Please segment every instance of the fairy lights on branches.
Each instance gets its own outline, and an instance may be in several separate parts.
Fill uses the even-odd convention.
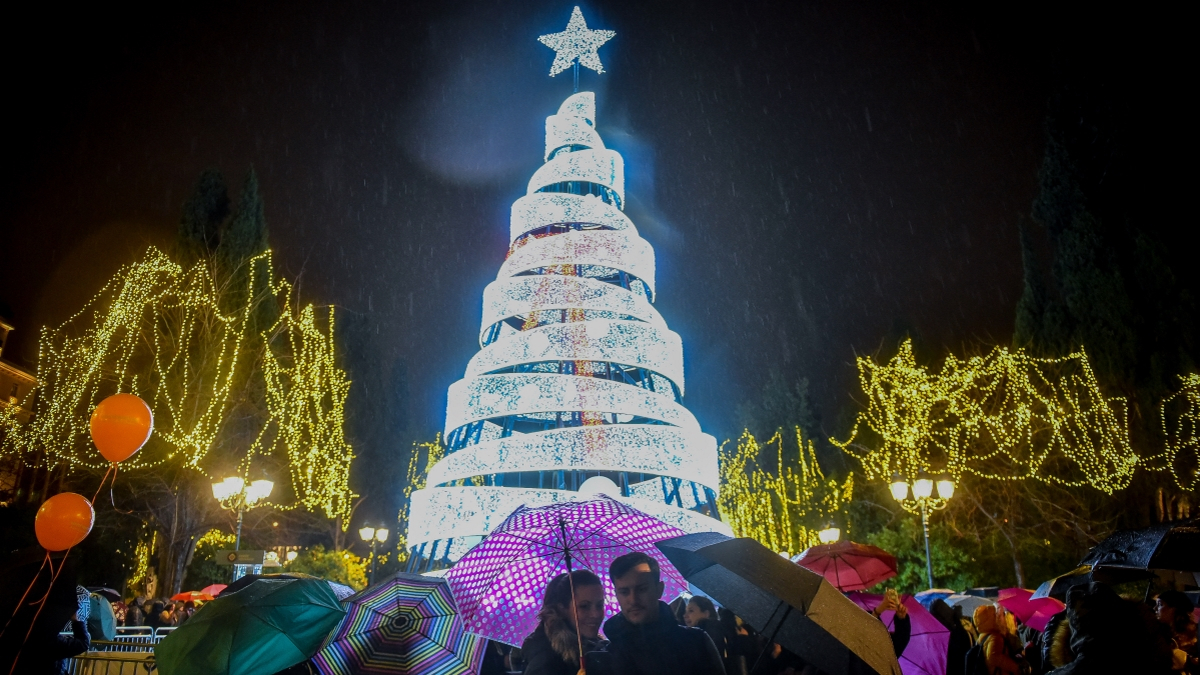
[[[248,285],[245,293],[222,293],[204,260],[186,270],[152,246],[141,261],[122,268],[80,311],[56,328],[47,328],[40,337],[34,419],[20,425],[10,409],[0,410],[0,453],[34,463],[42,452],[46,465],[97,470],[108,466],[88,442],[88,415],[101,398],[114,392],[131,392],[148,401],[155,413],[155,432],[145,450],[121,466],[132,471],[172,466],[207,476],[213,461],[234,457],[245,476],[256,459],[282,451],[286,454],[297,504],[348,523],[352,496],[347,480],[353,453],[343,436],[343,409],[350,381],[334,361],[333,310],[322,330],[314,306],[295,307],[290,283],[275,279],[269,250],[247,260],[248,274],[236,276]],[[263,308],[278,316],[263,329]],[[255,407],[258,390],[266,408]],[[230,298],[239,298],[232,308],[223,311]]]
[[[853,473],[841,483],[824,475],[811,440],[805,441],[797,428],[798,450],[795,458],[785,458],[782,433],[778,432],[761,445],[748,430],[743,432],[733,451],[726,451],[727,442],[722,445],[720,467],[722,486],[718,499],[718,507],[723,521],[728,523],[736,536],[753,538],[775,551],[785,551],[791,556],[820,543],[818,532],[834,521],[845,520],[845,510],[853,496]],[[762,450],[771,446],[775,448],[775,466],[763,466],[763,459],[770,455]]]
[[[848,439],[830,441],[860,461],[868,480],[889,480],[896,474],[910,482],[921,472],[949,474],[957,484],[965,473],[992,480],[1035,480],[1067,487],[1089,486],[1108,494],[1127,488],[1137,467],[1158,471],[1167,468],[1162,455],[1141,458],[1131,446],[1125,399],[1103,395],[1085,352],[1079,351],[1057,359],[1034,358],[1023,351],[997,347],[987,354],[963,359],[949,355],[939,373],[917,364],[910,341],[903,342],[897,355],[886,364],[858,358],[860,382],[867,397],[867,409],[859,414]],[[1175,441],[1179,449],[1195,448],[1193,435],[1190,447],[1187,440]],[[1186,422],[1179,429],[1195,429]],[[1175,438],[1188,438],[1187,430]]]

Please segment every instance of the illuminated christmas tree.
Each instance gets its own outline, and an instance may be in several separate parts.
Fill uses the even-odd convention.
[[[715,517],[718,479],[716,442],[680,402],[684,389],[682,343],[651,304],[655,294],[655,252],[625,214],[624,167],[621,155],[605,146],[595,128],[595,97],[590,91],[571,95],[546,122],[545,162],[529,181],[527,193],[511,206],[511,247],[495,281],[484,289],[479,352],[469,361],[464,378],[449,387],[445,429],[446,455],[429,470],[426,488],[413,492],[407,541],[422,569],[432,561],[445,563],[456,559],[522,504],[542,505],[599,493],[611,495],[686,531],[730,531]]]

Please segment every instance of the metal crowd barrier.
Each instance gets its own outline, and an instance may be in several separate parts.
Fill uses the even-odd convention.
[[[177,627],[171,626],[154,629],[148,626],[134,626],[132,627],[117,627],[114,640],[92,640],[90,651],[67,660],[67,675],[145,675],[155,669],[153,647]]]
[[[153,651],[118,652],[105,652],[92,651],[67,659],[66,675],[147,675],[156,669]]]

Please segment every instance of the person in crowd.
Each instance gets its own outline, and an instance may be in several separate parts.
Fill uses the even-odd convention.
[[[977,644],[980,648],[980,657],[989,675],[1021,675],[1021,664],[1015,659],[1010,647],[1007,628],[1007,621],[994,604],[986,604],[976,608],[974,612],[974,623],[979,634]]]
[[[724,629],[718,620],[716,607],[710,599],[702,596],[692,596],[687,602],[683,617],[684,626],[703,629],[713,641],[723,659],[727,653],[726,644],[727,640]]]
[[[554,578],[547,587],[539,615],[539,625],[524,642],[521,651],[526,664],[525,675],[575,675],[580,669],[580,643],[582,639],[584,654],[600,647],[599,631],[604,619],[604,591],[600,578],[588,570],[576,570],[570,576],[562,574]],[[574,607],[572,608],[572,582],[574,586]]]
[[[163,623],[163,618],[165,607],[164,603],[160,601],[154,601],[150,606],[149,610],[145,614],[144,625],[154,629],[167,625]]]
[[[1197,647],[1197,624],[1193,618],[1194,605],[1184,593],[1177,591],[1167,591],[1158,595],[1155,602],[1155,613],[1157,620],[1169,628],[1173,649],[1173,669],[1193,675],[1200,674],[1200,662]]]
[[[588,655],[589,675],[606,675],[610,673],[625,675],[725,675],[724,666],[714,643],[703,630],[679,625],[667,604],[661,601],[665,587],[661,579],[659,563],[646,553],[634,552],[619,557],[610,566],[609,575],[614,585],[621,612],[604,623],[604,631],[610,642],[605,657],[597,662]]]
[[[178,614],[178,625],[181,625],[189,619],[196,611],[196,606],[194,601],[188,600],[183,605],[182,609]]]
[[[949,606],[944,600],[939,598],[930,605],[930,613],[944,626],[950,631],[947,655],[947,670],[946,675],[964,675],[964,668],[966,653],[971,648],[972,639],[962,624],[961,608]]]
[[[1170,642],[1164,634],[1165,630],[1145,604],[1121,598],[1108,585],[1095,582],[1072,588],[1067,593],[1067,618],[1070,634],[1069,662],[1062,663],[1056,649],[1052,648],[1050,656],[1054,668],[1049,675],[1096,675],[1114,673],[1137,673],[1141,675],[1166,675],[1171,672],[1172,651]]]
[[[128,605],[123,626],[140,626],[145,625],[146,616],[143,604],[147,599],[139,596],[134,598]]]
[[[510,671],[509,656],[511,652],[511,647],[488,639],[480,669],[479,675],[507,675]]]
[[[894,611],[893,628],[890,635],[895,655],[899,657],[907,647],[911,637],[911,621],[908,617],[908,609],[901,600],[898,592],[894,589],[887,589],[882,602],[870,612],[876,618],[882,620],[882,615],[888,611]]]
[[[687,606],[687,600],[684,596],[679,596],[669,604],[669,607],[678,624],[683,625],[687,625],[684,617]]]
[[[64,675],[67,671],[67,659],[87,652],[91,647],[90,637],[85,622],[77,610],[70,623],[71,635],[60,634],[55,637],[46,655],[54,661],[50,671],[54,675]]]

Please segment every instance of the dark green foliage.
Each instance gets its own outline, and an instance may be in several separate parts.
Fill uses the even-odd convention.
[[[183,254],[189,262],[209,257],[216,251],[220,241],[222,226],[230,213],[230,202],[224,178],[218,169],[207,169],[201,173],[191,196],[184,204],[178,234],[179,245]]]
[[[227,273],[231,273],[243,266],[246,261],[268,249],[268,233],[262,198],[259,193],[257,175],[252,167],[246,175],[239,198],[237,208],[227,226],[222,230],[217,253],[219,264]]]
[[[1021,226],[1022,253],[1025,266],[1025,288],[1017,309],[1014,342],[1043,356],[1057,356],[1078,348],[1086,349],[1104,386],[1135,401],[1134,439],[1157,445],[1157,402],[1178,386],[1178,376],[1195,368],[1197,317],[1194,307],[1196,275],[1187,273],[1190,245],[1163,219],[1162,199],[1149,199],[1146,190],[1160,192],[1163,187],[1150,182],[1139,149],[1140,136],[1149,132],[1133,123],[1125,102],[1103,86],[1094,83],[1086,87],[1063,88],[1052,97],[1046,124],[1046,147],[1039,175],[1039,192],[1031,207],[1036,227]],[[1051,262],[1047,269],[1039,260],[1037,242],[1043,242]]]
[[[758,398],[740,404],[735,411],[740,429],[749,429],[760,442],[765,442],[777,431],[783,431],[785,447],[794,447],[796,441],[794,428],[799,427],[805,439],[820,439],[820,420],[810,399],[808,378],[801,378],[791,383],[777,369],[772,369]]]

